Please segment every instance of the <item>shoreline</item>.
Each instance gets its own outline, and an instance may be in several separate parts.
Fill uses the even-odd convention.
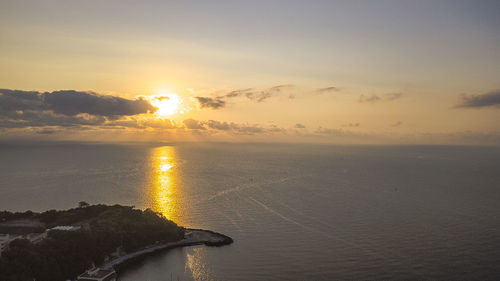
[[[132,265],[136,264],[151,256],[170,249],[198,245],[205,245],[211,247],[219,247],[233,243],[233,239],[226,235],[209,230],[199,229],[193,229],[185,228],[186,234],[183,239],[175,242],[170,242],[159,245],[150,246],[117,258],[106,263],[101,266],[102,269],[111,270],[111,269],[115,270],[117,274],[125,270]]]

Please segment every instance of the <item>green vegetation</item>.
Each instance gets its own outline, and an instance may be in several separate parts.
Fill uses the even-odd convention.
[[[50,230],[46,238],[39,243],[34,244],[25,239],[19,239],[10,243],[9,249],[3,252],[0,258],[0,281],[22,281],[26,280],[53,281],[72,279],[89,268],[92,264],[101,265],[108,256],[119,248],[123,251],[130,252],[158,242],[170,242],[182,239],[184,235],[184,229],[160,215],[148,209],[144,211],[125,206],[87,205],[79,203],[81,207],[63,211],[52,210],[42,213],[20,213],[14,214],[3,211],[0,215],[0,220],[18,219],[42,221],[48,228],[59,225],[78,225],[83,227],[76,231]]]

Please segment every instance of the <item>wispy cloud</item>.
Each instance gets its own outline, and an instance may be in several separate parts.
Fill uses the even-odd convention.
[[[315,132],[315,134],[321,135],[336,136],[340,136],[345,134],[346,133],[342,130],[333,128],[324,128],[320,126],[320,128],[319,126]]]
[[[402,97],[403,95],[403,93],[390,93],[379,96],[374,94],[370,96],[361,95],[358,100],[358,102],[363,103],[372,103],[388,101],[393,101],[398,99]]]
[[[390,126],[394,127],[398,127],[402,125],[402,122],[400,121],[398,121]]]
[[[337,87],[332,86],[328,87],[315,89],[317,90],[313,91],[319,94],[329,93],[334,92],[338,92],[341,90]]]
[[[297,123],[294,127],[294,128],[301,129],[305,129],[306,127],[306,126],[300,123]]]
[[[342,127],[360,127],[360,123],[358,122],[354,123],[351,123],[343,124]]]
[[[201,108],[221,109],[225,107],[228,100],[233,98],[244,97],[252,101],[259,103],[263,102],[272,97],[279,94],[291,89],[296,86],[289,84],[284,84],[264,89],[260,89],[250,88],[234,90],[221,94],[220,93],[216,96],[211,97],[207,97],[199,96],[195,97],[199,103]],[[288,98],[292,99],[296,96],[293,93],[288,95]]]
[[[198,101],[201,108],[221,109],[227,106],[229,100],[239,98],[241,97],[257,103],[261,103],[278,96],[285,97],[289,100],[294,100],[299,92],[308,93],[314,93],[319,95],[329,93],[339,92],[341,89],[334,86],[312,89],[302,89],[292,84],[283,84],[263,89],[251,88],[240,89],[223,92],[224,93],[219,92],[210,96],[199,96],[195,97]],[[390,99],[394,97],[389,96],[386,98]]]
[[[495,107],[500,107],[500,90],[496,90],[480,95],[469,95],[461,94],[461,100],[460,104],[455,107],[458,108],[472,108]]]
[[[273,125],[266,127],[262,126],[258,124],[245,124],[230,122],[220,121],[214,120],[200,121],[192,119],[185,119],[184,122],[185,128],[189,130],[198,130],[217,131],[226,132],[234,134],[247,135],[267,134],[274,133],[286,133],[286,129]]]
[[[56,133],[56,130],[50,129],[43,129],[36,131],[37,134],[46,135],[50,135]]]
[[[225,107],[226,103],[226,101],[221,97],[212,98],[210,97],[195,97],[198,101],[200,105],[201,108],[205,108],[218,109]]]
[[[188,129],[195,130],[204,130],[206,129],[201,122],[198,121],[193,119],[187,119],[183,121],[184,126]]]

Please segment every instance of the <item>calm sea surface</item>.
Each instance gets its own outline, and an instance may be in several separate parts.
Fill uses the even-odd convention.
[[[200,280],[318,280],[345,279],[356,280],[393,279],[416,280],[500,280],[500,147],[484,147],[411,146],[403,147],[260,144],[189,144],[166,146],[57,144],[53,145],[0,145],[0,209],[23,211],[29,209],[37,211],[75,207],[82,200],[92,203],[123,204],[155,209],[183,226],[210,229],[232,236],[236,242],[228,247],[212,248],[203,246],[177,249],[157,255],[120,275],[119,281]]]

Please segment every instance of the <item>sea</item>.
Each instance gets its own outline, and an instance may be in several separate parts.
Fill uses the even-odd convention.
[[[454,146],[352,146],[311,144],[217,143],[143,144],[53,143],[6,143],[0,145],[0,209],[13,211],[61,209],[76,207],[79,202],[131,205],[143,209],[149,208],[186,227],[208,229],[228,235],[235,240],[232,245],[220,247],[195,246],[170,250],[148,258],[118,275],[119,281],[229,280],[500,280],[500,147]]]

